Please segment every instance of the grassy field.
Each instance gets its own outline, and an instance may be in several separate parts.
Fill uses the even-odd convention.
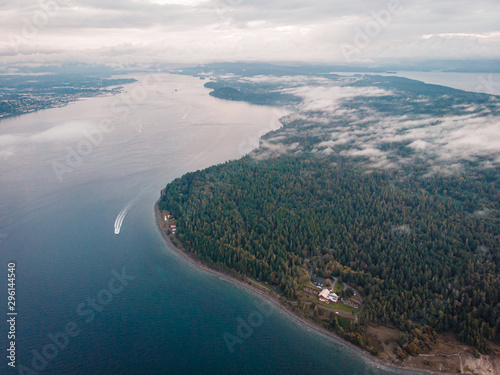
[[[334,292],[338,294],[343,290],[343,284],[339,284],[339,282],[336,282],[334,286]]]
[[[359,307],[358,309],[348,306],[341,302],[338,302],[338,303],[331,305],[330,306],[334,309],[340,311],[349,313],[354,314],[358,312],[359,311]]]
[[[339,302],[335,304],[331,303],[329,304],[321,302],[317,300],[314,302],[318,305],[342,312],[353,314],[357,313],[359,310],[346,305],[341,302]]]

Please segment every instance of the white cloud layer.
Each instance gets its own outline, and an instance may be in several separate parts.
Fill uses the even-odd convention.
[[[31,147],[35,144],[42,144],[46,143],[55,144],[64,144],[69,141],[85,139],[85,135],[90,133],[99,129],[98,124],[88,121],[74,121],[56,125],[48,129],[34,133],[20,133],[0,135],[0,159],[6,160],[18,152],[22,151],[25,147],[29,146]]]
[[[200,63],[225,60],[306,61],[343,63],[368,62],[392,59],[473,58],[500,58],[500,27],[498,21],[500,2],[493,0],[448,0],[430,1],[385,0],[348,2],[337,0],[279,0],[275,1],[253,0],[44,0],[37,2],[22,0],[5,0],[0,3],[0,61],[4,64],[81,62],[129,65],[145,65],[171,63]]]
[[[464,104],[456,107],[458,114],[447,116],[411,113],[396,115],[378,112],[373,108],[360,104],[355,97],[372,98],[383,96],[399,96],[401,92],[394,92],[371,86],[349,86],[354,81],[362,78],[344,77],[333,80],[321,78],[291,77],[268,77],[268,82],[279,83],[289,87],[282,90],[299,96],[304,100],[295,107],[295,112],[285,119],[290,123],[294,121],[302,127],[307,127],[307,134],[318,135],[323,139],[314,145],[313,152],[324,155],[336,153],[348,157],[364,157],[372,168],[398,169],[405,165],[416,161],[426,163],[428,170],[427,177],[437,174],[446,175],[460,173],[467,162],[481,161],[480,168],[494,168],[500,166],[500,116],[494,116],[487,105],[494,104],[493,96],[489,104]],[[265,158],[293,151],[281,143],[283,136],[278,136],[261,143],[261,147],[265,150],[260,156]],[[424,91],[415,101],[420,102],[430,102]],[[295,129],[283,129],[283,134],[295,136]],[[249,80],[266,83],[265,77],[254,77]],[[301,151],[295,145],[293,152]]]

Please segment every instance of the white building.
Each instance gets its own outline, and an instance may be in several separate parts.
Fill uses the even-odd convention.
[[[325,288],[319,293],[319,297],[320,301],[325,302],[330,302],[337,303],[338,301],[338,295],[335,293],[329,291],[329,290]]]

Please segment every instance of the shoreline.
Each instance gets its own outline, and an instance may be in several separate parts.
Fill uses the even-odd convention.
[[[382,366],[388,370],[398,370],[418,372],[425,374],[440,375],[452,375],[449,372],[435,371],[429,369],[405,366],[399,365],[376,357],[367,351],[351,343],[343,338],[332,332],[311,322],[282,305],[279,299],[280,296],[272,291],[265,292],[261,289],[245,281],[223,272],[210,267],[184,250],[174,245],[163,227],[159,208],[158,204],[160,200],[157,200],[154,206],[156,225],[166,243],[169,248],[202,272],[217,276],[223,280],[234,285],[245,289],[263,298],[271,303],[282,313],[299,325],[301,329],[308,328],[314,330],[316,334],[319,334],[328,339],[334,341],[351,350],[365,362],[377,366]]]

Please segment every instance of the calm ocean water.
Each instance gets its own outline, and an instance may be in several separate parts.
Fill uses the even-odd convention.
[[[342,345],[305,329],[277,310],[261,315],[257,306],[263,300],[216,277],[201,272],[167,248],[155,226],[153,206],[165,184],[182,174],[241,156],[255,146],[259,135],[277,128],[281,110],[218,100],[209,96],[201,81],[191,77],[163,75],[138,77],[140,82],[127,86],[127,94],[113,97],[85,99],[62,108],[46,110],[0,122],[0,255],[1,279],[6,284],[0,288],[3,313],[7,313],[6,274],[8,261],[16,262],[17,284],[17,369],[6,366],[6,322],[2,323],[2,374],[16,373],[21,364],[29,369],[19,373],[62,374],[370,374],[411,373],[376,368]],[[238,324],[253,319],[254,328],[240,331],[241,340],[229,348],[224,338],[225,333],[237,336]],[[114,233],[115,217],[128,206],[119,236]]]

